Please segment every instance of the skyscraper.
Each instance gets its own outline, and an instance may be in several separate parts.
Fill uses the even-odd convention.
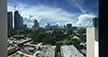
[[[8,16],[7,14],[8,18],[8,30],[12,30],[13,26],[13,19],[12,12],[8,12]]]
[[[23,17],[21,17],[18,11],[15,11],[14,14],[14,29],[17,30],[22,30],[23,26]]]
[[[21,17],[20,20],[20,28],[22,31],[23,27],[23,17]]]
[[[39,28],[39,24],[37,20],[34,20],[34,28],[37,29]]]
[[[68,29],[72,28],[72,24],[67,24],[67,29]]]
[[[23,29],[26,29],[27,27],[27,25],[25,23],[23,26]]]
[[[46,28],[49,29],[51,28],[51,25],[48,23],[47,22]]]
[[[93,21],[93,27],[98,27],[98,18],[94,18]]]

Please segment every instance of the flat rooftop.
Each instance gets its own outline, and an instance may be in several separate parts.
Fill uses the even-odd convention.
[[[41,46],[40,50],[36,53],[35,57],[55,57],[55,47],[57,46]]]
[[[61,50],[63,55],[63,57],[84,57],[77,49],[74,45],[63,45],[65,46],[61,46]]]

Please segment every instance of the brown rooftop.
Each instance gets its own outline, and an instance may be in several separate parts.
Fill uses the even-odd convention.
[[[45,46],[52,46],[50,44],[46,44]]]

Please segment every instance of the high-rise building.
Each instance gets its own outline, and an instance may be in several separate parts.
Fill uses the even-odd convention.
[[[65,24],[64,27],[65,28],[66,28]]]
[[[23,17],[21,17],[20,20],[20,28],[22,31],[23,27]]]
[[[93,27],[98,27],[98,18],[94,18],[93,21]]]
[[[23,26],[23,29],[26,29],[27,27],[27,25],[25,23]]]
[[[8,16],[7,14],[8,18],[8,30],[12,30],[13,28],[13,19],[12,12],[8,12]]]
[[[48,23],[47,22],[46,29],[50,29],[51,27],[52,26]]]
[[[86,27],[87,40],[87,57],[98,57],[99,53],[98,50],[99,52],[98,48],[99,50],[98,46],[99,46],[98,42],[98,40],[99,42],[98,37],[99,39],[98,34],[99,36],[98,31],[98,18],[94,18],[93,21],[93,27],[87,28]]]
[[[34,20],[34,26],[33,26],[35,29],[39,29],[39,24],[37,20]]]
[[[67,24],[67,29],[68,29],[72,28],[72,24]]]
[[[52,25],[52,28],[53,30],[58,28],[58,24],[54,25]]]
[[[16,12],[15,10],[14,15],[14,28],[15,30],[19,29],[19,24],[18,26],[19,22],[19,16],[20,16],[17,10]]]
[[[22,30],[23,28],[23,17],[21,17],[18,11],[15,11],[14,14],[14,29],[17,30]]]

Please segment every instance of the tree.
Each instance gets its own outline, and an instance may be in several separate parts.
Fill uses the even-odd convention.
[[[38,34],[38,38],[39,42],[42,42],[42,39],[47,35],[45,33],[41,32]]]
[[[86,42],[86,35],[78,35],[78,36],[81,40],[82,42]]]
[[[83,49],[85,47],[82,45],[80,45],[80,49]]]
[[[65,42],[66,45],[70,45],[74,44],[70,41]]]
[[[57,42],[56,45],[56,49],[59,53],[60,51],[60,46],[64,44],[61,42]]]
[[[78,39],[74,38],[76,39],[69,40],[72,41],[73,45],[78,49],[80,48],[80,43],[81,43]]]
[[[82,29],[77,31],[79,32],[77,33],[81,34],[86,33],[86,29]]]
[[[37,41],[38,43],[38,34],[39,32],[37,30],[35,31],[32,33],[31,32],[31,36],[34,42]]]
[[[64,39],[66,35],[65,36],[63,31],[62,33],[62,29],[55,29],[52,34],[52,36],[55,36],[56,37],[56,41],[59,41],[64,40]]]
[[[67,34],[70,35],[73,33],[73,29],[68,29],[68,30]]]
[[[46,35],[42,40],[43,43],[47,44],[48,43],[52,45],[56,44],[55,43],[55,37],[54,37],[50,35]]]

